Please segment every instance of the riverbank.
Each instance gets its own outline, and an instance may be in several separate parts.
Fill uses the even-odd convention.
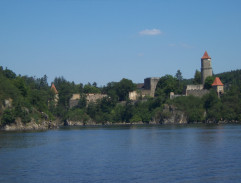
[[[62,122],[61,120],[48,121],[44,121],[40,123],[39,123],[32,121],[28,123],[22,123],[21,121],[17,120],[16,122],[9,125],[6,125],[0,129],[2,131],[39,131],[43,130],[56,129],[64,127],[89,127],[108,126],[121,126],[140,125],[151,125],[149,126],[158,125],[180,125],[199,124],[241,124],[241,122],[233,120],[234,121],[225,121],[213,122],[209,121],[205,122],[183,123],[163,122],[164,123],[151,122],[147,123],[143,122],[134,122],[130,123],[126,122],[118,122],[112,123],[114,122],[97,123],[92,121],[87,122],[71,121]]]

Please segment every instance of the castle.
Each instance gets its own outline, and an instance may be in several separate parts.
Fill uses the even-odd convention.
[[[129,99],[132,100],[136,100],[141,99],[147,96],[154,97],[157,84],[160,78],[158,77],[152,77],[144,79],[144,83],[141,83],[137,84],[137,90],[135,91],[129,92]]]
[[[187,85],[185,91],[184,95],[175,95],[173,91],[169,94],[171,99],[181,96],[187,96],[191,95],[199,97],[201,97],[206,94],[209,93],[209,90],[205,89],[204,86],[206,78],[213,75],[213,73],[211,63],[211,58],[206,51],[201,59],[201,84],[195,85]],[[156,87],[160,79],[159,77],[149,77],[151,78],[146,78],[144,79],[144,83],[141,83],[137,84],[137,90],[130,92],[129,93],[129,99],[134,101],[145,98],[146,97],[154,97],[155,93]],[[217,92],[218,96],[222,95],[224,92],[224,86],[220,79],[216,77],[212,85],[212,88]],[[102,99],[108,95],[104,94],[97,94],[91,93],[84,96],[86,96],[87,104],[91,102],[95,102]],[[77,105],[81,97],[80,94],[73,94],[69,102],[71,108]],[[58,92],[55,87],[52,83],[51,90],[55,93],[54,100],[56,104],[58,101]]]
[[[185,89],[185,91],[183,95],[175,95],[172,91],[170,94],[170,98],[172,99],[176,97],[183,96],[188,96],[192,95],[194,96],[201,97],[206,94],[210,92],[210,91],[204,88],[205,81],[207,77],[212,76],[213,76],[213,73],[211,63],[211,58],[208,54],[206,50],[205,52],[201,59],[201,84],[193,85],[187,85]],[[157,84],[160,78],[158,77],[152,77],[144,79],[144,83],[137,84],[137,90],[132,92],[129,92],[129,99],[134,101],[148,96],[153,97],[154,97]],[[212,85],[212,88],[217,92],[218,96],[219,96],[224,93],[224,89],[223,84],[220,79],[216,77]]]
[[[201,59],[201,84],[197,85],[187,85],[185,92],[186,97],[187,96],[191,95],[199,97],[201,97],[206,94],[209,93],[209,90],[205,89],[204,86],[206,78],[210,76],[213,76],[213,73],[211,63],[211,58],[208,54],[206,50],[202,58]],[[212,84],[213,90],[214,88],[218,95],[219,96],[224,93],[224,90],[223,85],[221,81],[217,76]],[[172,99],[176,95],[172,96],[174,94],[170,94],[170,96]]]

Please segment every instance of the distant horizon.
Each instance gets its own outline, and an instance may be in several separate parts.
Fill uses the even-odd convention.
[[[200,70],[200,60],[206,50],[212,59],[212,66],[214,74],[241,68],[241,37],[240,33],[241,27],[241,1],[234,0],[230,3],[225,0],[215,0],[211,1],[205,0],[163,1],[153,0],[149,1],[141,0],[124,1],[94,0],[83,1],[55,0],[32,1],[26,0],[19,1],[14,0],[0,0],[0,65],[8,68],[21,75],[27,75],[38,78],[48,75],[48,82],[52,82],[54,78],[63,76],[66,80],[84,84],[96,82],[99,86],[103,86],[112,81],[117,82],[124,78],[130,79],[135,83],[141,83],[146,77],[160,77],[167,74],[174,75],[179,68],[185,78],[193,78],[196,70]]]

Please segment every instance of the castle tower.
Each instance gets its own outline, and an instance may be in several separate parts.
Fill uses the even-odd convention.
[[[51,91],[53,91],[54,95],[54,99],[55,103],[57,103],[59,99],[58,94],[58,92],[53,82],[51,86]]]
[[[202,58],[201,59],[201,79],[203,86],[205,82],[205,80],[208,76],[212,76],[212,71],[211,62],[211,58],[206,51],[205,52]]]
[[[212,85],[213,88],[217,93],[220,98],[220,94],[221,96],[224,92],[224,86],[219,77],[216,77]]]
[[[157,82],[161,79],[158,77],[150,77],[152,78],[148,78],[144,79],[144,89],[146,90],[150,90],[150,96],[153,97],[154,97],[157,84],[159,83]]]

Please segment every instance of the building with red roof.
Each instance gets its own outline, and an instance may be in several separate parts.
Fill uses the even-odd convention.
[[[202,58],[200,59],[211,59],[211,58],[208,54],[206,50]]]
[[[224,86],[219,77],[216,77],[212,85],[213,89],[217,92],[218,96],[222,95],[224,92]]]
[[[205,52],[201,59],[201,77],[202,83],[204,86],[206,78],[210,76],[212,76],[212,69],[211,62],[211,58],[208,54],[206,50]]]
[[[55,95],[54,96],[54,101],[56,105],[59,99],[58,94],[58,92],[53,82],[51,86],[51,91],[53,91]]]
[[[52,83],[51,88],[52,91],[56,94],[58,94],[58,92],[54,84],[55,83]]]

